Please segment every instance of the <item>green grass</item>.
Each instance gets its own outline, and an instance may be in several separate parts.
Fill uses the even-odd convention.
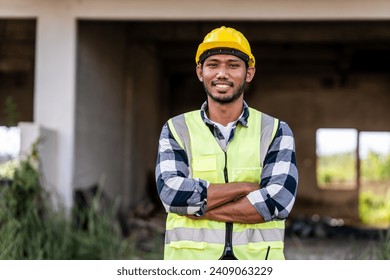
[[[390,260],[390,227],[382,237],[381,240],[382,240],[381,244],[377,249],[377,255],[378,259],[389,260]]]

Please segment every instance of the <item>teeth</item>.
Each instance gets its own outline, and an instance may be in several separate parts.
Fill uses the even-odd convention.
[[[226,88],[231,87],[229,85],[225,84],[217,84],[214,86],[222,88]]]

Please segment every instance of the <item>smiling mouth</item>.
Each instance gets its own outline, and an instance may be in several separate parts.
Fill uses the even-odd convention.
[[[226,89],[230,87],[233,87],[233,83],[229,82],[212,82],[212,86],[223,89]]]

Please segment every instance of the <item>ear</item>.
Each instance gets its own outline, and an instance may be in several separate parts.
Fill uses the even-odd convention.
[[[256,69],[254,69],[256,68],[252,66],[247,68],[246,78],[246,82],[249,82],[247,83],[251,82],[254,77]]]
[[[198,78],[200,82],[203,82],[203,76],[202,65],[200,64],[199,63],[196,67],[196,71]]]

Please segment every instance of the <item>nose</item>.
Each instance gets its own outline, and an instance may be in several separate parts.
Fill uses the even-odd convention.
[[[219,79],[224,79],[228,78],[228,72],[226,68],[224,67],[219,67],[218,69],[217,76],[215,76]]]

